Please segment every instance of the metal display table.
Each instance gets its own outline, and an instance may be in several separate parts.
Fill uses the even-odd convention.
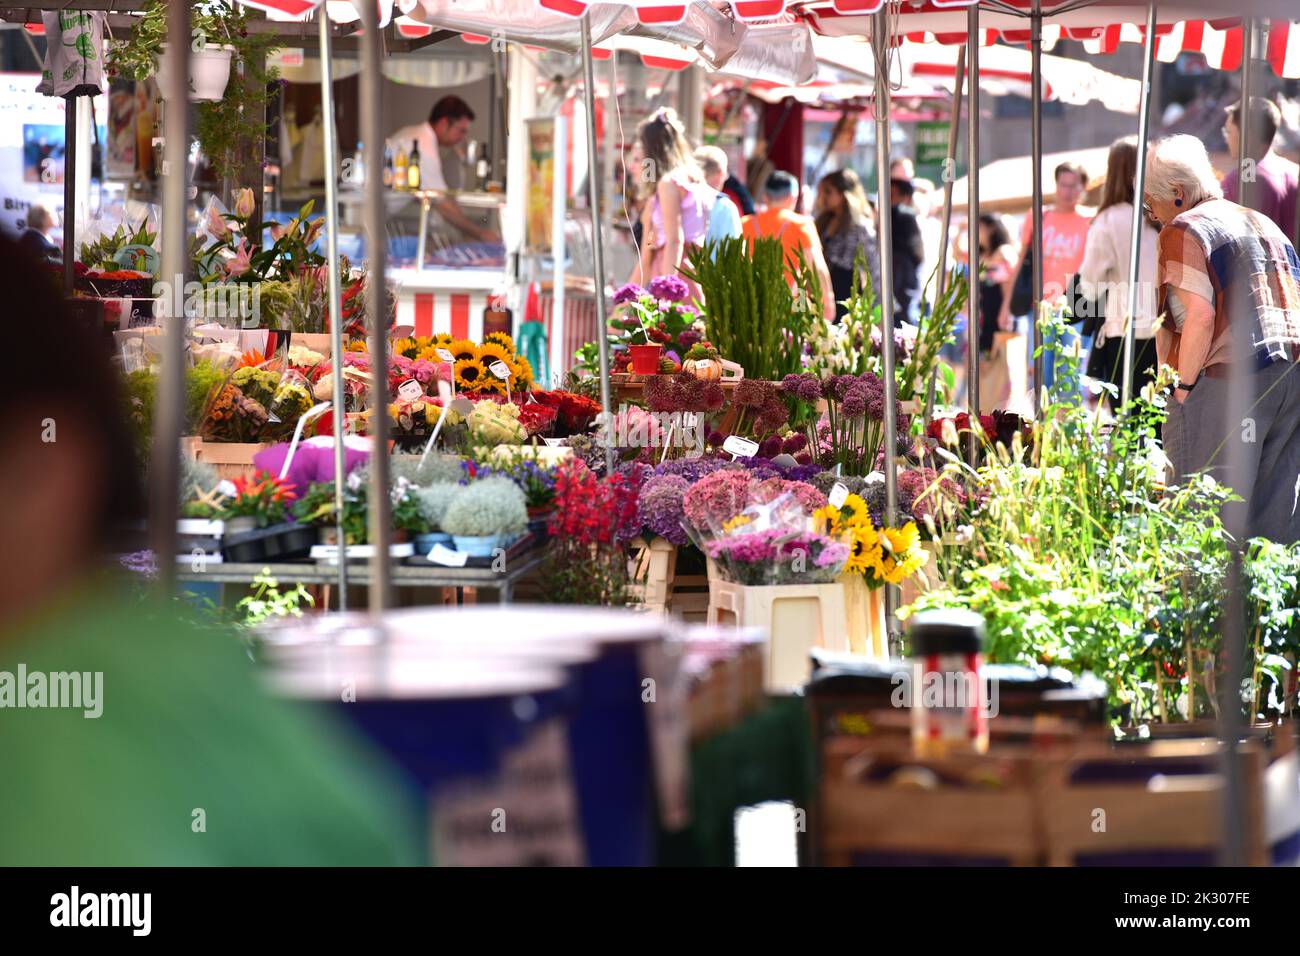
[[[495,571],[490,568],[468,567],[414,566],[394,563],[390,567],[390,580],[395,588],[460,587],[495,590],[500,604],[510,604],[517,582],[540,566],[544,558],[544,549],[537,548],[509,561],[506,570]],[[193,571],[187,566],[177,574],[181,582],[217,584],[248,584],[265,570],[279,580],[297,582],[307,585],[335,585],[338,579],[337,564],[306,561],[281,563],[223,563],[207,565],[203,570]],[[354,562],[357,574],[349,573],[349,582],[363,587],[369,582],[365,562]]]

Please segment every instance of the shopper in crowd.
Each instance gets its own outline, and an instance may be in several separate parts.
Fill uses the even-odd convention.
[[[701,146],[694,152],[694,157],[702,172],[707,183],[717,194],[711,211],[705,238],[708,243],[725,238],[739,237],[742,233],[740,210],[735,203],[722,189],[727,177],[728,157],[721,148],[714,146]]]
[[[1104,320],[1090,352],[1087,370],[1089,377],[1122,387],[1123,350],[1127,329],[1134,195],[1137,155],[1136,137],[1116,139],[1109,150],[1105,186],[1100,207],[1089,228],[1083,261],[1079,267],[1080,293]],[[1153,378],[1157,366],[1154,342],[1156,259],[1157,232],[1143,214],[1138,279],[1137,313],[1134,317],[1135,344],[1129,393],[1135,395]]]
[[[916,176],[913,162],[910,158],[904,157],[900,157],[892,160],[890,166],[890,174],[891,180],[905,180],[910,181],[914,180]]]
[[[1238,454],[1244,458],[1246,471],[1232,478],[1248,505],[1247,534],[1289,544],[1300,540],[1300,519],[1295,492],[1300,480],[1300,375],[1294,374],[1300,351],[1300,261],[1291,242],[1268,216],[1225,200],[1202,141],[1180,134],[1155,143],[1148,156],[1144,205],[1162,228],[1158,238],[1159,327],[1155,336],[1158,359],[1179,373],[1164,429],[1164,446],[1178,482],[1203,469],[1226,481],[1226,465]],[[1250,377],[1248,424],[1229,421],[1230,372]],[[1252,342],[1251,355],[1237,353],[1237,340]],[[1236,322],[1248,327],[1234,332]]]
[[[58,258],[61,254],[61,247],[48,237],[55,224],[52,214],[41,204],[34,204],[27,210],[26,227],[18,237],[18,244],[36,259]]]
[[[1077,273],[1082,264],[1091,216],[1079,205],[1088,187],[1088,174],[1076,163],[1063,162],[1054,169],[1056,194],[1054,204],[1043,209],[1042,274],[1042,301],[1053,304],[1064,296],[1070,276]],[[1035,385],[1050,387],[1055,383],[1057,354],[1074,347],[1079,335],[1070,327],[1064,342],[1044,342],[1044,382]],[[999,327],[1009,331],[1014,327],[1010,304],[1016,276],[1012,275],[1005,283],[1003,305],[999,317]],[[1034,216],[1027,214],[1020,236],[1022,263],[1027,260],[1033,249]],[[1088,342],[1081,346],[1085,356]]]
[[[742,216],[751,215],[757,211],[755,203],[751,193],[745,184],[733,172],[727,171],[722,183],[718,188],[735,204]]]
[[[894,321],[896,325],[906,322],[918,325],[921,293],[921,267],[925,257],[924,242],[916,211],[912,204],[914,188],[911,178],[891,178],[891,233],[893,290],[895,303]]]
[[[860,179],[852,169],[841,169],[826,175],[819,181],[815,211],[815,220],[834,291],[837,321],[848,311],[844,303],[852,293],[856,260],[859,254],[864,256],[874,295],[878,296],[880,286],[879,257],[873,208],[868,201]]]
[[[655,276],[677,274],[691,247],[702,245],[706,238],[710,216],[719,193],[708,185],[700,168],[695,161],[683,126],[672,108],[661,108],[639,125],[638,134],[645,169],[650,173],[644,195],[642,242],[638,262],[629,281],[643,285]]]
[[[787,276],[792,283],[801,255],[817,272],[822,289],[823,313],[827,321],[833,321],[835,316],[835,300],[832,282],[814,219],[794,212],[798,194],[798,182],[789,172],[777,170],[770,175],[764,185],[765,210],[742,219],[743,234],[750,239],[758,237],[778,237],[784,248]]]
[[[457,96],[449,95],[439,99],[433,106],[426,122],[410,125],[397,130],[389,139],[388,146],[395,153],[400,150],[410,154],[414,145],[418,145],[420,162],[420,185],[422,189],[446,191],[448,187],[442,164],[440,149],[460,147],[467,137],[470,125],[475,120],[475,113],[464,100]],[[447,196],[436,202],[433,207],[453,226],[469,238],[487,242],[500,242],[500,235],[492,229],[474,222],[461,208],[454,198]]]
[[[188,623],[177,602],[147,598],[107,567],[121,523],[142,513],[136,462],[120,384],[98,336],[74,322],[53,285],[32,279],[43,270],[12,241],[0,238],[0,277],[12,316],[38,318],[24,323],[24,342],[34,355],[57,355],[77,372],[75,389],[39,362],[17,362],[0,377],[0,490],[9,505],[0,510],[0,539],[7,559],[0,582],[0,746],[5,773],[0,795],[0,865],[318,865],[418,862],[423,839],[389,769],[345,727],[321,713],[270,698],[256,678],[245,644],[232,632]],[[52,675],[60,675],[76,706],[53,707],[53,696],[34,697],[36,686],[53,695]]]
[[[1248,203],[1270,219],[1289,237],[1295,236],[1298,180],[1296,165],[1283,158],[1272,148],[1281,120],[1280,110],[1275,103],[1262,97],[1252,97],[1250,103],[1250,143],[1245,155],[1252,164],[1253,184],[1248,180]],[[1223,179],[1222,186],[1225,199],[1240,203],[1240,172],[1237,161],[1240,154],[1240,120],[1241,106],[1239,100],[1227,109],[1223,131],[1234,166]]]
[[[1017,251],[1006,226],[999,215],[985,212],[979,216],[979,311],[980,319],[979,340],[981,352],[988,354],[993,348],[998,317],[1003,305],[1005,284],[1008,277],[1013,275],[1018,264]]]

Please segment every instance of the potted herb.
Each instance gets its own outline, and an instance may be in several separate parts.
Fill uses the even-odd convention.
[[[515,482],[505,477],[490,477],[473,482],[450,503],[442,519],[443,530],[453,536],[456,550],[467,553],[471,557],[490,557],[496,548],[503,548],[526,530],[528,519],[524,494]]]
[[[275,34],[250,32],[245,11],[233,0],[206,0],[192,6],[191,99],[200,103],[195,131],[202,150],[220,178],[233,174],[245,158],[239,147],[262,116],[271,98],[271,86],[278,77],[278,70],[265,68],[267,54],[279,44]],[[110,75],[121,75],[140,82],[156,74],[161,85],[167,85],[159,69],[165,65],[166,0],[150,0],[124,42],[112,44],[108,57]],[[229,83],[232,72],[238,75],[236,83]]]

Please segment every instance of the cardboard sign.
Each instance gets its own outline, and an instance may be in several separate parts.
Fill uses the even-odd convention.
[[[409,402],[414,402],[422,400],[424,395],[422,386],[415,379],[410,379],[398,385],[397,394],[403,400]]]
[[[757,442],[734,435],[727,438],[723,444],[723,451],[738,457],[752,457],[757,453],[759,446]]]

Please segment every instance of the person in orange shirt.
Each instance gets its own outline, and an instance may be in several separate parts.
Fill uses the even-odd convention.
[[[764,185],[765,210],[742,218],[743,234],[750,239],[761,237],[777,237],[782,243],[785,254],[787,278],[793,283],[800,251],[817,272],[821,287],[824,317],[828,322],[835,321],[835,303],[832,282],[814,220],[793,211],[797,200],[798,186],[796,179],[790,173],[777,170],[770,175]]]

